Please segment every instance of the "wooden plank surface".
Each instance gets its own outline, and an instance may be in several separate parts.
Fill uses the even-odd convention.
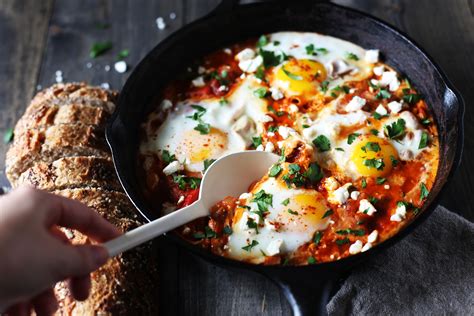
[[[132,68],[154,45],[181,26],[207,13],[218,4],[219,0],[177,0],[173,1],[119,0],[58,0],[54,1],[18,0],[0,0],[0,38],[4,39],[0,49],[0,134],[13,125],[31,98],[37,85],[48,86],[54,82],[56,71],[61,70],[65,81],[87,81],[93,84],[109,83],[112,88],[120,89],[130,72],[119,74],[113,70],[116,54],[122,49],[130,49],[130,54],[126,61]],[[425,48],[440,65],[463,95],[467,104],[466,121],[466,144],[463,164],[443,197],[443,204],[469,219],[474,221],[474,182],[474,139],[469,135],[474,135],[474,110],[468,106],[474,102],[474,92],[472,88],[474,63],[474,35],[473,0],[442,1],[376,0],[336,0],[335,2],[370,13],[405,31]],[[161,257],[159,293],[158,301],[163,315],[186,315],[190,314],[207,315],[289,315],[289,306],[276,286],[263,277],[231,271],[213,266],[166,242],[162,242],[159,250]],[[90,47],[95,41],[108,40],[113,42],[112,51],[92,61],[88,56]],[[157,29],[155,19],[160,16],[164,17],[168,27],[162,31]],[[6,148],[5,144],[0,144],[0,155],[4,155]],[[104,29],[96,26],[106,23],[111,26]],[[176,13],[176,19],[169,18],[171,13]],[[0,159],[0,169],[3,169],[3,159]],[[111,67],[110,71],[104,70],[107,65]]]

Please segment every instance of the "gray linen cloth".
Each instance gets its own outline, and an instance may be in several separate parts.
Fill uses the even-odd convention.
[[[474,224],[440,206],[439,206],[428,219],[403,240],[354,270],[328,304],[327,309],[329,315],[474,315]]]

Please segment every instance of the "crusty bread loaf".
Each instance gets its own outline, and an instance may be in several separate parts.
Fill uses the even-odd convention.
[[[7,153],[6,162],[6,174],[13,186],[29,184],[86,204],[124,232],[134,228],[142,224],[133,205],[122,191],[114,170],[109,151],[106,145],[104,131],[106,120],[112,113],[117,93],[79,83],[55,85],[37,94],[16,126],[14,141]],[[91,296],[85,302],[74,302],[65,283],[58,283],[55,290],[60,306],[57,315],[157,315],[157,259],[153,243],[148,243],[109,260],[107,264],[92,274]],[[77,232],[65,229],[66,234],[73,244],[89,242],[87,237]]]
[[[85,302],[75,302],[71,297],[65,283],[59,283],[55,289],[61,306],[56,315],[156,315],[158,311],[155,299],[157,295],[157,257],[152,244],[149,243],[109,260],[107,264],[92,274],[91,296]],[[141,223],[126,195],[122,193],[92,188],[94,189],[69,189],[57,191],[54,193],[80,201],[92,208],[124,232],[139,226]],[[82,243],[87,242],[87,238],[76,232],[69,231],[65,233],[73,243]]]
[[[16,135],[13,144],[9,149],[6,156],[6,173],[13,186],[16,187],[18,177],[36,162],[43,162],[50,163],[57,159],[62,157],[81,156],[88,156],[107,157],[110,155],[104,137],[103,129],[98,128],[94,126],[79,124],[59,124],[47,128],[31,129],[22,134]]]
[[[40,162],[35,164],[20,175],[17,183],[29,184],[41,189],[49,191],[73,188],[88,188],[93,187],[121,191],[122,188],[115,174],[114,166],[110,158],[105,158],[89,156],[80,156],[78,157],[71,157],[61,158],[51,163]]]

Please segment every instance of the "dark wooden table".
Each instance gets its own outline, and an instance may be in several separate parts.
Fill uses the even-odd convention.
[[[112,69],[119,50],[129,49],[130,54],[126,61],[132,68],[154,46],[168,35],[193,20],[204,15],[217,5],[220,0],[80,0],[0,0],[0,136],[15,123],[38,88],[48,86],[55,82],[55,72],[61,70],[65,81],[87,81],[93,84],[109,83],[112,88],[120,89],[130,72],[119,74]],[[455,86],[462,94],[466,103],[465,131],[466,135],[464,158],[459,170],[442,197],[442,204],[469,220],[474,221],[474,0],[424,0],[420,1],[400,0],[338,0],[334,2],[367,12],[384,20],[406,32],[428,51],[444,70]],[[289,306],[276,286],[263,277],[232,272],[210,265],[167,243],[161,242],[161,278],[157,299],[164,315],[189,314],[212,315],[251,315],[258,314],[277,315],[290,313]],[[93,42],[111,40],[114,48],[105,55],[93,60],[89,58],[89,51]],[[162,16],[168,27],[164,30],[158,30],[155,19]],[[6,184],[3,173],[4,161],[0,158],[0,184]],[[7,145],[0,143],[0,156],[4,156]],[[171,13],[177,14],[175,19],[170,18]],[[110,71],[105,70],[107,64],[111,67]]]

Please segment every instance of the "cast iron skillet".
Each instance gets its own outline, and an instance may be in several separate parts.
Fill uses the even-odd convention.
[[[136,172],[136,159],[139,142],[139,127],[153,106],[152,101],[170,79],[182,71],[197,57],[241,40],[277,31],[306,31],[322,33],[347,40],[363,47],[380,49],[386,62],[408,77],[425,98],[434,115],[438,127],[440,142],[440,158],[438,174],[423,211],[414,221],[392,238],[363,253],[334,262],[299,267],[285,266],[264,266],[252,265],[220,257],[188,243],[173,234],[166,236],[193,253],[215,264],[229,268],[253,271],[267,276],[280,286],[292,307],[295,315],[327,314],[325,307],[333,281],[357,264],[399,241],[430,215],[437,205],[438,196],[460,161],[463,136],[462,120],[464,109],[463,101],[444,75],[427,54],[405,35],[377,19],[356,11],[332,4],[312,1],[277,1],[240,5],[238,0],[225,0],[209,15],[184,27],[156,46],[135,69],[121,91],[117,109],[107,131],[107,136],[118,175],[126,192],[143,217],[150,222],[158,217],[159,210],[151,209],[142,195]]]

